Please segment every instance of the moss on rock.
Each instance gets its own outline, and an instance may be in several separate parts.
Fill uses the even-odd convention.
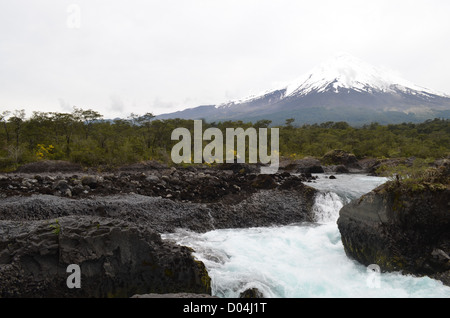
[[[345,250],[348,255],[365,265],[377,264],[385,271],[400,271],[417,275],[427,275],[433,277],[445,277],[441,274],[450,271],[450,262],[446,259],[438,259],[431,253],[437,249],[442,250],[447,256],[450,252],[450,213],[448,213],[448,204],[450,196],[450,189],[448,183],[433,182],[440,185],[431,187],[422,181],[415,187],[401,182],[391,181],[343,207],[337,222]],[[433,175],[433,180],[448,181],[448,169],[440,168],[441,172],[447,175]]]

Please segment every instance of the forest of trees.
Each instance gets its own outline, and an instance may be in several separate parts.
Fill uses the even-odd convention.
[[[171,134],[174,128],[184,127],[193,131],[193,121],[181,119],[155,120],[151,113],[141,115],[131,114],[127,119],[106,120],[99,112],[74,108],[72,113],[44,112],[35,112],[27,119],[24,110],[6,111],[0,112],[0,171],[11,171],[23,164],[40,160],[66,160],[86,166],[116,166],[150,160],[157,160],[170,163],[170,150],[177,141],[171,141]],[[430,120],[419,124],[407,123],[391,125],[381,125],[374,123],[360,127],[353,127],[344,122],[330,122],[297,127],[292,119],[286,119],[286,123],[280,127],[280,156],[299,159],[306,156],[320,157],[330,150],[339,149],[354,153],[358,158],[371,157],[379,158],[412,157],[432,159],[450,156],[450,120],[438,119]],[[271,120],[261,120],[255,123],[250,123],[239,121],[230,121],[215,123],[203,123],[203,128],[216,127],[225,132],[225,128],[270,127]]]

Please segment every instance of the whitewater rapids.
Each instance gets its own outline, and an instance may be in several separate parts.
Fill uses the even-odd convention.
[[[319,190],[314,207],[316,222],[272,227],[218,230],[201,234],[179,229],[176,233],[163,234],[163,239],[171,240],[181,245],[192,247],[195,251],[194,256],[204,262],[212,281],[212,295],[228,298],[239,297],[240,293],[249,288],[257,288],[265,297],[272,298],[339,297],[421,297],[450,297],[450,289],[439,281],[424,277],[420,278],[399,273],[378,273],[346,257],[336,223],[340,208],[345,204],[370,191],[387,180],[384,178],[361,175],[337,175],[337,179],[332,180],[321,174],[315,183],[307,184]]]

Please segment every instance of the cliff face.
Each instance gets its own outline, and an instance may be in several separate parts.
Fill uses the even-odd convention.
[[[148,228],[136,224],[114,219],[86,216],[69,216],[56,219],[24,222],[14,221],[0,221],[0,297],[130,297],[135,294],[152,292],[163,293],[183,291],[203,294],[211,294],[210,279],[203,264],[192,257],[190,249],[162,241],[159,234]],[[80,288],[69,289],[65,282],[69,275],[66,270],[70,264],[80,265]]]
[[[371,192],[343,207],[340,212],[340,216],[337,223],[347,255],[367,266],[371,264],[377,264],[385,271],[398,271],[418,275],[425,275],[442,280],[445,284],[450,285],[450,214],[450,187],[441,183],[439,187],[427,186],[420,186],[413,188],[408,188],[394,182],[389,182]]]

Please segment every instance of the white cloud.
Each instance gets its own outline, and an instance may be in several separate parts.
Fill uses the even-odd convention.
[[[239,0],[165,0],[137,1],[99,0],[95,1],[15,0],[2,5],[0,13],[0,28],[7,31],[0,35],[0,109],[28,108],[27,114],[33,110],[64,111],[69,101],[78,107],[94,108],[107,116],[127,116],[130,112],[139,113],[152,112],[157,114],[201,105],[219,103],[269,89],[276,83],[294,79],[338,51],[346,51],[368,62],[393,68],[410,80],[420,85],[449,93],[450,56],[450,20],[446,17],[450,11],[450,2],[445,0],[417,1],[357,1]],[[69,28],[67,22],[73,12],[66,11],[73,2],[80,8],[80,28]]]

